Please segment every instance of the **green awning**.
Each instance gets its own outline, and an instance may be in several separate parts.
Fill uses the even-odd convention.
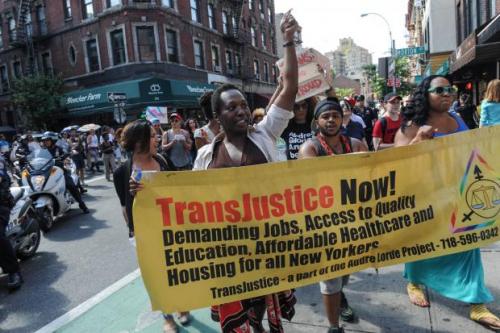
[[[112,112],[116,104],[107,97],[111,94],[116,95],[126,96],[124,109],[141,106],[150,106],[155,105],[180,108],[194,108],[199,107],[198,100],[201,95],[205,92],[214,90],[216,86],[202,83],[189,81],[167,80],[156,78],[148,78],[144,79],[133,80],[81,90],[69,93],[63,96],[62,105],[68,109],[70,115],[84,115],[99,112]]]
[[[435,74],[438,75],[447,75],[449,72],[450,67],[449,65],[449,61],[447,60],[445,61],[444,61],[440,67],[436,70]]]

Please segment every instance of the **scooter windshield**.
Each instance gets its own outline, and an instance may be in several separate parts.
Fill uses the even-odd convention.
[[[32,152],[28,155],[28,161],[31,168],[35,171],[44,171],[50,168],[54,165],[54,161],[52,156],[48,150],[46,149],[39,149]]]

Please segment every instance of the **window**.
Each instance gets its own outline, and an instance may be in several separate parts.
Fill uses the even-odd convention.
[[[122,0],[106,0],[106,8],[110,8],[116,6],[118,6],[122,4]]]
[[[117,65],[121,64],[126,63],[126,51],[125,46],[123,29],[119,29],[110,32],[110,36],[112,56],[112,61],[113,65]]]
[[[276,83],[277,83],[277,70],[275,65],[273,65],[272,68],[272,74],[273,82]]]
[[[77,60],[75,47],[72,45],[71,44],[68,50],[68,55],[69,61],[72,66],[76,65],[76,62]]]
[[[223,33],[225,34],[229,34],[229,29],[230,31],[229,24],[228,15],[226,11],[224,11],[223,10],[222,15]]]
[[[8,92],[9,88],[9,84],[7,67],[6,66],[2,66],[1,68],[0,66],[0,75],[1,91],[4,92]]]
[[[264,0],[259,0],[259,9],[261,18],[264,19],[265,17],[265,11]]]
[[[270,7],[268,7],[268,19],[270,24],[273,24],[273,18],[272,11]]]
[[[226,68],[228,72],[233,72],[233,61],[232,52],[230,50],[226,50],[225,54],[226,60]]]
[[[249,8],[251,11],[254,10],[255,6],[254,1],[256,0],[249,0]]]
[[[45,13],[45,8],[42,6],[37,6],[37,13],[38,25],[39,33],[42,35],[46,35],[47,33],[47,25]]]
[[[88,62],[88,72],[92,72],[100,70],[100,66],[98,50],[97,41],[96,39],[90,39],[86,41],[87,60]]]
[[[241,58],[240,54],[236,53],[235,54],[235,66],[236,66],[235,70],[237,74],[240,74],[241,68]]]
[[[261,45],[263,49],[267,49],[266,42],[266,35],[265,31],[262,31],[261,36],[261,40],[262,44]]]
[[[190,0],[191,12],[191,18],[193,21],[201,23],[201,19],[199,9],[199,0]]]
[[[217,46],[213,45],[212,45],[211,49],[212,61],[212,66],[214,71],[216,72],[220,72],[220,64],[219,49]]]
[[[136,28],[137,35],[138,51],[139,61],[157,61],[156,54],[156,47],[154,30],[154,26],[141,26]]]
[[[63,7],[64,15],[65,19],[71,18],[72,17],[71,0],[62,0],[63,2]]]
[[[257,38],[256,31],[254,27],[252,27],[251,30],[252,46],[257,47],[257,42],[258,44]]]
[[[3,48],[3,22],[0,17],[0,48]]]
[[[170,62],[178,63],[179,61],[179,56],[177,40],[177,34],[175,31],[166,29],[167,47],[167,60]]]
[[[20,79],[22,76],[22,68],[21,63],[18,59],[18,61],[13,62],[13,73],[15,78]]]
[[[27,12],[25,22],[25,27],[26,35],[29,37],[33,36],[33,30],[32,19],[31,12]]]
[[[235,16],[233,16],[231,17],[232,25],[232,34],[236,35],[238,32],[238,24]]]
[[[254,60],[254,79],[256,80],[260,80],[260,73],[259,62],[258,60]]]
[[[214,5],[212,4],[208,4],[208,14],[209,26],[211,29],[216,30],[216,23],[215,16]]]
[[[198,68],[203,69],[204,67],[203,45],[201,41],[194,41],[194,51],[195,63],[195,67]]]
[[[82,15],[83,19],[86,19],[93,18],[94,14],[93,4],[93,0],[81,0],[82,2]]]
[[[490,19],[494,17],[496,12],[496,0],[489,0],[488,3],[488,18]]]
[[[269,82],[269,65],[268,63],[264,63],[264,80],[265,82]]]
[[[42,65],[42,69],[44,74],[49,76],[53,75],[53,70],[50,53],[48,52],[44,52],[46,53],[42,53],[41,58]]]
[[[162,0],[162,5],[166,7],[173,8],[174,8],[174,0]]]
[[[11,42],[15,41],[17,36],[16,31],[16,22],[14,18],[12,17],[11,16],[8,20],[8,28],[9,42]]]

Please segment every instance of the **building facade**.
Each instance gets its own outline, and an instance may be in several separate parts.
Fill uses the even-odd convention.
[[[221,83],[233,83],[241,87],[247,94],[251,105],[261,105],[274,90],[276,79],[275,71],[276,47],[273,0],[73,0],[5,0],[0,2],[0,112],[2,124],[14,125],[22,110],[14,110],[10,100],[12,81],[23,76],[41,73],[62,76],[67,92],[63,100],[67,121],[80,122],[92,120],[112,123],[117,104],[109,99],[109,94],[125,96],[121,105],[132,120],[148,106],[166,106],[168,110],[180,112],[186,116],[199,116],[197,98],[203,93]]]
[[[363,80],[363,66],[372,64],[372,57],[368,50],[362,47],[355,44],[352,38],[340,38],[339,46],[336,51],[343,53],[345,57],[345,72],[347,77],[351,79],[358,80]]]
[[[450,57],[450,73],[455,83],[460,89],[469,91],[473,97],[474,103],[479,104],[490,80],[500,78],[500,0],[455,0],[456,24],[456,32],[457,48]]]
[[[336,50],[338,51],[333,51],[325,53],[325,56],[329,59],[331,66],[334,71],[335,75],[343,75],[343,76],[347,75],[346,62],[346,58],[344,53],[340,51]]]

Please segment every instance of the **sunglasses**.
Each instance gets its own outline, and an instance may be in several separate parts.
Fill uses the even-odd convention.
[[[435,87],[428,89],[429,94],[430,93],[433,93],[441,96],[446,94],[449,95],[455,94],[457,91],[455,87],[449,86],[443,86],[441,87]]]

